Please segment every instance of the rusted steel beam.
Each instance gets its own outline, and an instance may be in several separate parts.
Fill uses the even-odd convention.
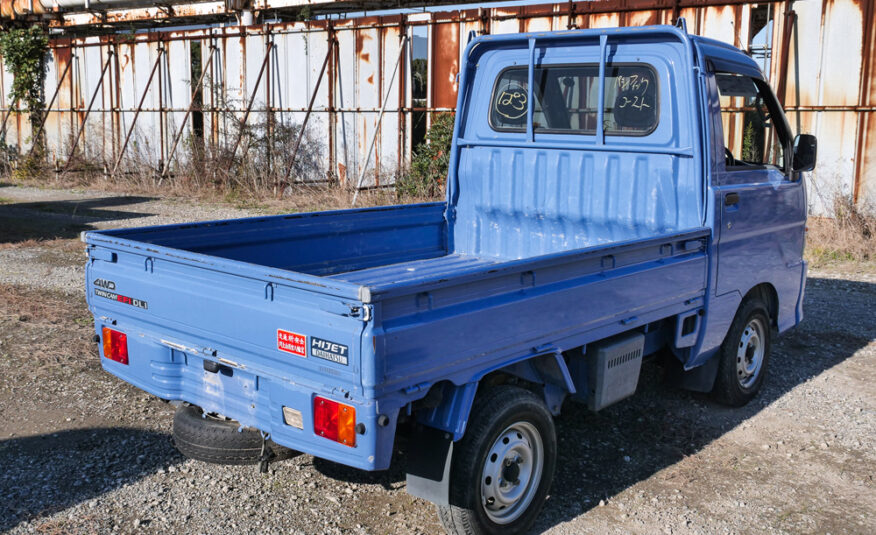
[[[870,105],[866,106],[850,105],[839,105],[835,106],[829,105],[806,105],[802,106],[790,105],[782,108],[786,112],[848,112],[867,113],[876,111],[876,106]],[[754,107],[729,107],[721,109],[722,113],[739,113],[751,111],[755,111]]]
[[[336,66],[339,53],[339,47],[334,28],[334,26],[330,20],[326,28],[329,46],[334,50],[332,58],[327,67],[327,85],[328,139],[328,155],[327,180],[341,182],[336,161],[336,139],[337,117],[335,110],[335,102]]]
[[[873,41],[874,0],[864,1],[862,17],[863,32],[862,41],[862,63],[859,87],[858,107],[863,108],[870,104],[871,68]],[[869,124],[872,118],[859,113],[857,117],[856,136],[855,169],[853,180],[853,202],[857,203],[860,198],[860,192],[864,177],[865,162],[867,151],[867,141],[872,145],[876,139],[867,139],[870,132]]]
[[[571,8],[567,2],[555,2],[552,9],[548,16],[544,12],[519,10],[514,13],[493,14],[501,8],[494,8],[487,2],[480,8],[483,12],[483,19],[497,21],[512,19],[526,19],[550,16],[560,16],[614,13],[625,13],[652,10],[665,10],[673,12],[689,8],[705,8],[719,6],[732,6],[757,3],[764,4],[785,2],[787,0],[761,0],[757,2],[750,0],[594,0],[589,2],[575,2]],[[155,13],[151,12],[138,20],[136,16],[119,19],[96,20],[87,22],[65,24],[62,18],[57,18],[50,23],[50,27],[84,27],[97,23],[104,25],[111,24],[128,25],[135,20],[156,22]],[[352,26],[343,26],[351,19],[341,19],[334,21],[338,26],[337,31],[348,31],[379,28],[398,27],[399,15],[374,17],[377,22]],[[310,21],[302,28],[293,28],[297,23],[282,23],[272,26],[276,28],[274,34],[320,32],[326,29],[320,21]],[[463,13],[467,10],[433,12],[431,21],[412,20],[405,23],[412,26],[435,24],[446,18]],[[109,41],[120,44],[129,39],[127,34],[108,37]],[[458,22],[465,23],[483,20],[480,16],[459,17]],[[137,42],[147,42],[157,40],[155,36],[145,35],[137,38]],[[186,40],[187,36],[170,36],[165,40]],[[105,40],[103,43],[86,44],[86,46],[96,46],[106,44]],[[229,36],[229,33],[221,33],[218,37]],[[283,30],[284,27],[293,27],[291,30]],[[177,34],[181,32],[165,32]]]
[[[270,58],[270,56],[274,46],[274,42],[269,42],[267,48],[264,59],[260,68],[258,76],[242,120],[240,122],[240,129],[233,149],[230,154],[230,158],[233,159],[242,140],[244,129],[249,116],[252,110],[259,86]]]
[[[42,133],[49,114],[54,103],[57,97],[72,63],[72,59],[76,56],[72,56],[70,61],[67,62],[63,71],[58,80],[58,83],[42,117],[38,128],[36,134],[32,136],[32,143],[27,155],[29,158],[37,145],[37,141]]]
[[[399,64],[408,43],[408,35],[403,35],[399,49],[399,53],[388,85],[388,89],[382,105],[381,110],[377,118],[375,129],[365,160],[364,160],[352,202],[352,206],[355,207],[361,186],[368,168],[368,163],[371,157],[380,128],[383,115],[390,96],[391,88],[398,70]]]
[[[191,100],[185,114],[181,125],[174,137],[171,150],[166,161],[161,170],[161,178],[159,181],[165,177],[170,167],[181,137],[188,119],[192,111],[195,104],[195,98],[202,90],[204,77],[211,67],[216,51],[216,47],[211,42],[210,49],[210,53],[207,65],[204,66],[198,80],[196,89],[192,94]]]
[[[304,136],[305,130],[312,112],[313,108],[323,77],[334,51],[334,41],[330,41],[328,50],[321,68],[316,85],[314,89],[301,127],[298,135],[282,181],[278,186],[278,196],[281,194],[282,188],[289,180],[301,142]]]
[[[274,140],[273,136],[274,126],[274,111],[272,107],[272,93],[273,91],[271,79],[272,68],[268,68],[265,76],[266,80],[266,100],[265,104],[266,108],[266,136],[267,140],[266,147],[266,176],[271,176],[273,165],[273,150]],[[267,42],[273,42],[270,26],[266,26],[267,38]],[[268,58],[269,66],[271,60]],[[271,53],[266,55],[270,57]]]
[[[138,118],[142,110],[143,105],[147,96],[155,74],[160,64],[161,59],[166,50],[163,46],[158,49],[158,54],[152,68],[147,82],[131,123],[112,170],[110,174],[110,179],[114,178],[121,162],[135,127]]]
[[[790,3],[789,1],[786,6],[788,9],[785,14],[784,20],[779,63],[778,81],[776,89],[776,95],[779,101],[780,105],[784,106],[786,98],[786,93],[788,70],[788,65],[789,51],[791,43],[792,32],[797,20],[795,11],[789,9]]]
[[[102,87],[105,74],[113,58],[114,52],[111,48],[108,48],[107,53],[107,59],[103,66],[98,84],[91,98],[87,109],[70,151],[66,162],[61,172],[62,174],[66,172],[71,164],[80,140],[86,126],[88,118],[92,109],[95,100]]]

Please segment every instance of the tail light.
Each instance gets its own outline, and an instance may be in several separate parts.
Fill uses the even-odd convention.
[[[314,432],[318,435],[351,447],[355,446],[356,434],[356,419],[354,407],[343,404],[321,397],[314,397]]]
[[[126,365],[129,364],[127,344],[127,338],[126,334],[113,330],[107,327],[102,328],[104,356],[109,359]]]

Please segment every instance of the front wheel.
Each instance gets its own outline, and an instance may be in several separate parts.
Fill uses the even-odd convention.
[[[720,403],[736,407],[744,405],[756,396],[762,386],[770,356],[771,342],[771,324],[767,307],[758,297],[751,297],[743,301],[720,349],[718,373],[712,395]]]
[[[524,532],[533,524],[543,505],[552,482],[556,461],[556,439],[552,417],[543,401],[527,390],[511,386],[500,386],[491,389],[477,399],[464,437],[454,450],[450,478],[450,506],[438,506],[439,517],[446,531],[452,535],[511,534]]]

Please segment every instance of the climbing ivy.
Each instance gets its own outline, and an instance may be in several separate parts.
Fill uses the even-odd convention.
[[[46,76],[46,62],[48,46],[48,36],[42,27],[35,26],[24,28],[14,28],[0,33],[0,52],[7,70],[12,74],[13,80],[8,99],[15,103],[23,102],[29,115],[30,122],[34,129],[38,128],[45,106],[45,100],[43,88]]]

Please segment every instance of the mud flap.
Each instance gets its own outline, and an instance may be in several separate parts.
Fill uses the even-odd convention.
[[[707,359],[704,364],[689,370],[684,370],[683,366],[674,358],[668,359],[666,370],[666,378],[669,383],[677,387],[690,391],[705,393],[711,392],[714,386],[718,370],[719,359],[717,356],[717,352],[713,351],[712,356]]]
[[[453,443],[451,434],[431,427],[420,426],[410,438],[407,455],[406,489],[408,493],[436,504],[445,506],[449,505],[449,485]]]

